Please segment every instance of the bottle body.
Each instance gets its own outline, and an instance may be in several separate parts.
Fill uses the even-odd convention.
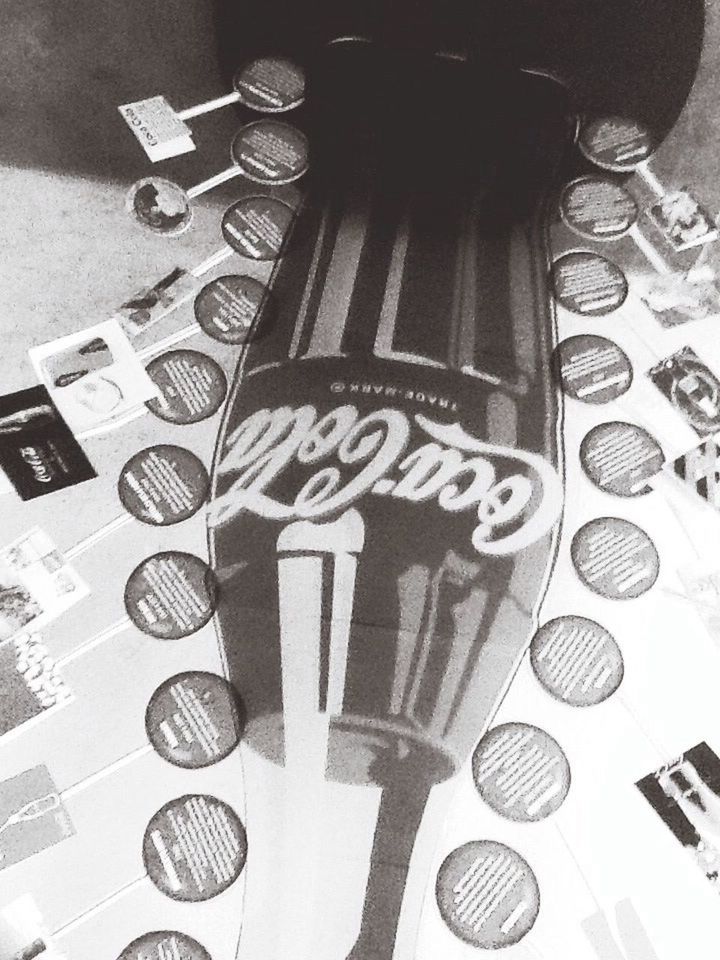
[[[273,276],[274,322],[262,323],[242,362],[218,440],[208,521],[211,557],[221,587],[217,626],[228,676],[243,697],[247,718],[249,860],[241,956],[325,960],[411,960],[432,842],[418,842],[418,831],[436,831],[443,792],[487,726],[532,636],[535,613],[551,566],[562,497],[557,394],[549,372],[555,320],[546,282],[549,267],[542,216],[537,214],[537,164],[520,185],[515,174],[545,147],[511,123],[494,125],[492,108],[473,129],[462,119],[477,92],[477,69],[453,60],[375,53],[365,41],[340,42],[317,69],[309,91],[321,99],[309,128],[315,163],[289,242]],[[534,120],[551,141],[567,129],[563,109]]]

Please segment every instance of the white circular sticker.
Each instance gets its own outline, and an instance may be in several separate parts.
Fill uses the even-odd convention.
[[[163,354],[152,360],[146,368],[146,372],[160,392],[160,396],[146,401],[146,405],[153,414],[162,420],[175,424],[188,425],[202,421],[214,415],[221,407],[227,394],[228,385],[224,372],[218,363],[207,355],[194,350],[180,349]]]
[[[517,944],[532,928],[539,913],[540,897],[537,880],[529,864],[513,849],[501,843],[489,840],[468,842],[454,851],[443,861],[436,882],[436,898],[441,916],[451,931],[460,939],[474,947],[482,949],[499,949]]]
[[[590,590],[603,597],[616,600],[637,598],[647,592],[654,584],[659,574],[660,561],[657,551],[651,539],[640,527],[624,519],[615,517],[601,517],[588,522],[577,531],[571,543],[571,556],[574,567],[580,579]]]
[[[632,383],[633,373],[631,362],[622,349],[609,339],[589,334],[566,338],[556,347],[555,360],[563,392],[567,395],[584,403],[601,404],[610,402],[625,393]]]
[[[627,117],[612,116],[591,119],[582,124],[578,141],[578,146],[585,157],[597,167],[614,172],[630,172],[650,157],[654,148],[653,138],[645,126]]]
[[[578,251],[568,253],[557,259],[552,266],[551,274],[553,290],[558,303],[569,311],[579,315],[595,317],[608,315],[621,307],[627,298],[629,287],[625,274],[617,265],[607,258],[591,252]]]
[[[238,254],[259,261],[271,260],[280,256],[294,217],[294,211],[289,205],[275,198],[263,196],[253,196],[244,198],[230,206],[224,213],[221,224],[222,234],[227,244]]]
[[[559,809],[567,796],[570,786],[570,767],[562,748],[549,734],[539,728],[524,723],[510,722],[493,728],[486,733],[474,751],[472,762],[473,778],[480,797],[499,815],[514,821],[532,822],[544,819]]]
[[[290,60],[280,57],[266,57],[253,60],[238,71],[233,81],[234,90],[239,94],[241,103],[255,110],[268,113],[279,113],[294,109],[304,102],[305,94],[305,77],[302,69]]]
[[[277,120],[265,118],[246,125],[236,134],[232,142],[231,155],[233,161],[248,179],[264,185],[280,185],[292,183],[299,179],[307,172],[309,165],[309,142],[302,132],[289,124]]]
[[[143,841],[143,859],[149,878],[158,889],[173,900],[184,902],[200,902],[209,900],[228,889],[239,877],[245,865],[247,853],[247,841],[244,827],[240,819],[230,806],[215,797],[202,794],[180,796],[164,805],[150,820]]]
[[[627,234],[637,221],[639,212],[637,203],[631,194],[620,184],[610,180],[595,176],[585,176],[572,181],[563,189],[560,200],[560,213],[565,224],[576,233],[584,238],[597,241],[618,239]]]
[[[186,191],[179,185],[162,177],[152,176],[137,181],[131,188],[127,196],[126,207],[140,224],[153,232],[168,236],[176,236],[186,231],[190,226],[193,215],[192,207]]]
[[[619,421],[600,424],[590,430],[580,445],[580,461],[584,472],[597,487],[605,492],[622,497],[636,497],[651,492],[652,488],[647,481],[661,470],[664,463],[664,455],[657,441],[644,429],[636,425]]]
[[[566,615],[546,622],[534,635],[530,649],[530,661],[534,674],[544,689],[557,700],[574,707],[588,707],[604,702],[619,688],[624,676],[624,662],[619,646],[610,632],[594,621],[578,615]]]

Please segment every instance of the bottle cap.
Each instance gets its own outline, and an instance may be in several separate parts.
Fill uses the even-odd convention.
[[[268,287],[260,281],[250,276],[226,275],[215,279],[206,284],[195,299],[194,310],[197,321],[204,332],[213,339],[225,344],[238,345],[255,339],[262,335],[270,314],[271,299]]]
[[[580,446],[580,461],[583,470],[593,484],[604,492],[621,497],[637,497],[651,492],[652,488],[647,481],[661,470],[665,461],[662,449],[656,440],[643,428],[629,423],[614,421],[597,425],[586,434]]]
[[[151,176],[137,181],[131,188],[127,195],[126,206],[139,224],[155,233],[170,236],[176,236],[186,231],[191,224],[193,213],[189,197],[186,192],[180,185],[161,177]]]
[[[280,255],[294,217],[294,211],[289,205],[275,198],[264,196],[250,196],[232,204],[224,213],[221,224],[222,233],[226,242],[236,253],[249,258],[261,261],[276,259]]]
[[[530,661],[534,674],[545,690],[558,700],[573,707],[586,707],[596,705],[606,700],[620,687],[624,674],[624,662],[619,646],[609,631],[594,621],[578,615],[566,615],[546,622],[534,635],[530,649]]]
[[[144,523],[156,526],[169,526],[187,519],[194,515],[206,501],[209,491],[210,483],[207,471],[197,456],[185,448],[167,444],[161,444],[143,449],[129,459],[122,468],[118,482],[118,494],[124,508],[134,517]]]
[[[555,260],[551,269],[551,280],[557,302],[570,312],[584,316],[596,317],[611,314],[622,306],[628,296],[629,288],[627,279],[621,268],[607,258],[591,252],[579,251],[567,253]]]
[[[304,102],[305,94],[305,78],[303,70],[290,60],[280,57],[266,57],[256,59],[241,68],[234,77],[233,86],[242,104],[255,110],[268,113],[278,113],[294,109]]]
[[[220,761],[230,755],[240,742],[243,726],[240,699],[234,687],[224,678],[212,673],[201,671],[187,671],[176,675],[161,683],[151,696],[145,715],[145,725],[149,741],[160,756],[173,765],[187,769],[204,768]]]
[[[147,365],[146,370],[150,378],[160,391],[160,396],[146,401],[146,405],[151,412],[160,419],[174,424],[185,425],[200,422],[214,415],[221,407],[226,397],[228,388],[227,379],[220,365],[210,357],[200,352],[187,349],[181,349],[168,352],[155,358]]]
[[[481,840],[467,843],[451,852],[440,867],[436,883],[436,897],[441,915],[449,928],[459,939],[479,949],[499,949],[517,944],[533,927],[539,912],[540,896],[536,878],[528,863],[513,849],[497,841]]]
[[[555,363],[563,391],[568,396],[585,403],[602,404],[616,399],[629,389],[633,378],[632,364],[622,349],[613,342],[603,337],[588,334],[570,337],[560,342],[555,352]]]
[[[524,822],[540,821],[552,814],[563,804],[570,787],[570,767],[562,748],[549,734],[537,727],[524,723],[512,722],[497,726],[486,733],[474,751],[472,762],[473,778],[480,797],[497,813],[507,819]]]
[[[560,203],[560,213],[565,224],[578,235],[586,239],[598,241],[607,241],[616,240],[626,235],[636,223],[639,215],[638,205],[632,195],[619,183],[597,176],[586,176],[577,179],[566,185],[561,194]]]
[[[180,551],[163,551],[143,560],[130,575],[125,588],[124,597],[125,608],[132,623],[143,632],[157,639],[174,640],[190,636],[206,625],[214,615],[218,598],[217,584],[213,573],[206,563],[196,556]]]
[[[627,117],[613,116],[594,118],[583,123],[580,130],[578,145],[584,156],[592,163],[599,168],[620,173],[631,172],[650,157],[654,149],[653,139],[648,129],[643,125]]]
[[[601,517],[588,522],[577,531],[571,542],[571,558],[578,577],[588,589],[607,599],[623,600],[640,597],[653,586],[659,574],[660,561],[655,545],[645,531],[630,521],[616,517]]]
[[[299,179],[307,172],[309,165],[309,142],[302,132],[289,124],[277,120],[265,118],[246,125],[240,129],[233,139],[231,147],[231,158],[247,178],[263,185],[279,185],[291,183]]]
[[[143,841],[143,858],[149,878],[158,889],[173,900],[184,902],[200,902],[209,900],[228,889],[239,877],[245,864],[247,852],[246,834],[242,822],[230,806],[215,797],[202,794],[192,794],[179,797],[165,804],[150,820]]]
[[[117,960],[211,960],[209,953],[194,939],[184,934],[178,932],[165,930],[149,932],[132,941],[121,953]]]

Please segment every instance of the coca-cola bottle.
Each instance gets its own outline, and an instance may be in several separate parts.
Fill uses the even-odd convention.
[[[442,795],[490,721],[533,634],[535,613],[549,574],[562,497],[559,474],[558,397],[549,372],[555,333],[543,204],[575,127],[564,88],[545,74],[489,67],[487,59],[358,37],[337,37],[308,58],[307,128],[312,146],[312,167],[291,235],[272,278],[274,317],[261,323],[240,364],[217,446],[209,524],[211,556],[222,589],[217,624],[228,675],[243,696],[248,719],[245,757],[249,851],[240,956],[252,960],[411,960]]]

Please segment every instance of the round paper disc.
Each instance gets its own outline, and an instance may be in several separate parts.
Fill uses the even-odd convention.
[[[588,160],[601,169],[617,172],[630,172],[650,157],[654,148],[652,137],[648,129],[638,122],[624,117],[613,116],[597,118],[584,123],[581,129],[578,142],[580,150]]]
[[[553,289],[558,303],[566,309],[576,314],[593,317],[609,315],[623,305],[629,292],[629,285],[624,273],[617,265],[607,258],[590,252],[580,251],[565,254],[554,262],[551,272]]]
[[[150,819],[143,841],[143,859],[149,878],[158,889],[173,900],[184,902],[196,902],[207,901],[229,888],[240,876],[246,861],[247,843],[245,830],[237,814],[224,802],[212,796],[201,794],[179,796],[165,805]]]
[[[181,551],[165,551],[151,556],[140,563],[131,574],[126,584],[124,599],[127,613],[134,625],[146,634],[162,640],[180,639],[196,632],[208,623],[215,612],[217,601],[217,583],[209,566],[198,557]]]
[[[639,211],[635,199],[622,185],[600,177],[588,176],[572,181],[563,189],[560,201],[560,211],[563,220],[569,228],[582,237],[597,241],[618,239],[628,233],[637,221]]]
[[[144,227],[156,233],[168,236],[176,236],[186,231],[190,226],[193,215],[192,207],[186,191],[179,185],[162,177],[152,176],[137,181],[131,188],[127,196],[126,206],[140,224]]]
[[[657,579],[659,572],[659,556],[651,539],[642,529],[629,521],[615,517],[602,517],[588,522],[575,533],[571,545],[571,558],[579,578],[592,591],[608,599],[629,599],[639,597],[651,588]]]
[[[527,862],[513,849],[501,843],[489,840],[468,842],[450,853],[441,865],[436,882],[436,898],[441,915],[449,928],[459,939],[479,949],[499,949],[517,944],[532,928],[539,913],[540,895],[536,877]]]
[[[578,335],[563,340],[556,349],[555,360],[563,391],[567,395],[582,402],[593,404],[603,404],[616,399],[627,391],[632,383],[633,373],[630,360],[621,348],[608,339],[593,335]]]
[[[305,77],[301,68],[288,59],[277,57],[267,57],[253,60],[238,71],[233,81],[234,88],[244,105],[261,112],[278,113],[294,109],[303,102],[305,95]]]
[[[223,370],[215,360],[200,352],[181,348],[154,358],[146,368],[148,375],[160,391],[161,397],[147,400],[146,405],[154,415],[167,422],[184,425],[195,423],[213,416],[221,407],[227,394],[228,384]]]
[[[224,213],[221,226],[223,236],[227,244],[238,254],[259,261],[271,260],[280,256],[294,216],[294,211],[289,205],[275,198],[262,196],[250,196],[232,204]]]
[[[562,748],[550,735],[537,727],[522,723],[506,723],[489,730],[478,744],[473,755],[472,765],[474,782],[481,797],[496,813],[510,820],[528,822],[543,820],[560,808],[570,788],[570,767]]]
[[[646,482],[660,471],[664,463],[663,452],[656,440],[643,428],[629,423],[615,421],[598,425],[589,431],[580,445],[580,462],[585,473],[596,486],[605,492],[622,497],[634,497],[649,493],[652,489]]]
[[[150,525],[161,526],[173,525],[193,516],[205,502],[208,495],[210,483],[207,471],[195,454],[184,448],[172,445],[157,445],[140,451],[128,460],[122,469],[118,483],[119,497],[126,510],[137,519]]]
[[[231,158],[247,178],[264,185],[289,184],[301,178],[307,171],[309,164],[309,142],[302,132],[289,124],[277,120],[265,118],[246,125],[234,136],[231,148]]]
[[[536,677],[545,690],[558,700],[574,707],[586,707],[596,705],[606,700],[620,687],[624,674],[624,665],[621,651],[613,636],[595,621],[576,615],[568,615],[548,621],[535,633],[530,648],[530,662]]]
[[[239,698],[233,686],[225,679],[215,674],[201,671],[189,671],[174,676],[163,682],[151,696],[146,712],[145,722],[148,739],[158,754],[173,765],[188,769],[199,769],[223,760],[237,747],[242,735],[243,723]]]
[[[216,341],[231,345],[243,344],[262,335],[270,317],[270,295],[266,285],[251,276],[229,275],[214,279],[204,286],[196,298],[194,307],[196,319],[205,333]]]
[[[211,960],[209,953],[194,939],[184,934],[173,931],[155,931],[146,933],[130,943],[119,956],[118,960]]]

